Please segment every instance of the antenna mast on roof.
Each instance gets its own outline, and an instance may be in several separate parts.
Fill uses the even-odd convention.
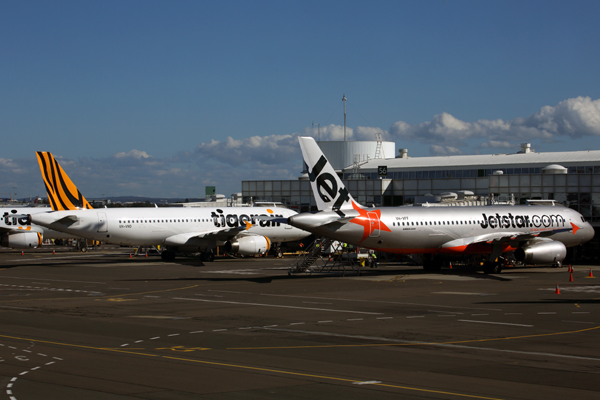
[[[346,107],[345,105],[347,100],[344,93],[342,100],[344,104],[344,137],[344,141],[346,141]]]

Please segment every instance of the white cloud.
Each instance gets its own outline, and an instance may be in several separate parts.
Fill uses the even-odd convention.
[[[142,159],[150,158],[151,156],[148,155],[145,151],[141,151],[134,149],[130,151],[126,153],[127,152],[121,152],[114,154],[114,158],[120,159],[125,158]]]
[[[515,144],[511,143],[507,141],[501,141],[492,140],[483,143],[478,147],[483,148],[504,149],[510,149],[515,148]]]
[[[432,155],[441,156],[459,155],[463,154],[461,150],[455,147],[449,146],[445,146],[433,145],[431,146],[430,147],[430,152]]]
[[[479,120],[475,122],[468,122],[462,121],[447,113],[436,115],[431,121],[410,125],[402,121],[395,122],[390,129],[391,136],[404,141],[415,141],[442,146],[466,146],[466,142],[473,139],[487,139],[489,144],[481,147],[515,147],[505,145],[510,142],[518,143],[528,140],[540,139],[545,140],[552,140],[562,137],[568,137],[577,138],[585,136],[600,136],[600,99],[594,101],[589,97],[578,97],[565,100],[554,106],[544,106],[536,113],[526,118],[516,118],[508,121],[500,120]]]

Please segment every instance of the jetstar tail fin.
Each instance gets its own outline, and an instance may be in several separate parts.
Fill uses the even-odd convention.
[[[315,141],[312,137],[299,137],[299,141],[304,160],[308,167],[309,176],[313,193],[319,210],[322,211],[335,211],[343,217],[345,215],[342,210],[352,209],[358,206],[329,162]]]
[[[89,209],[93,208],[79,191],[58,163],[51,153],[47,152],[36,152],[42,175],[51,206],[54,211],[65,210],[74,210],[84,208]]]

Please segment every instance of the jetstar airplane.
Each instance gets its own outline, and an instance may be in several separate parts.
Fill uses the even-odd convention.
[[[43,239],[64,239],[73,237],[73,236],[37,225],[31,223],[26,216],[27,214],[44,213],[49,212],[51,209],[47,207],[35,207],[13,208],[5,207],[0,209],[0,246],[23,249],[41,246]]]
[[[91,207],[51,154],[47,152],[36,152],[50,201],[55,212],[31,214],[30,218],[32,222],[49,228],[90,239],[123,245],[138,246],[159,245],[166,249],[161,252],[162,260],[173,260],[177,252],[201,252],[203,260],[213,261],[214,257],[212,250],[217,246],[224,246],[226,252],[248,255],[264,254],[268,251],[272,243],[294,241],[307,237],[310,233],[288,225],[260,220],[256,217],[269,215],[287,218],[295,214],[293,210],[281,208],[271,209],[266,207],[188,208],[120,208],[86,209]]]
[[[358,204],[349,193],[313,138],[300,136],[299,140],[304,160],[308,167],[311,185],[319,211],[291,216],[285,222],[295,227],[329,238],[380,251],[404,254],[424,254],[424,270],[438,270],[442,265],[442,254],[489,254],[489,261],[484,263],[484,272],[500,274],[505,254],[512,251],[517,260],[533,264],[553,264],[559,266],[566,256],[567,248],[589,241],[594,235],[594,229],[577,211],[561,206],[521,206],[443,207],[394,207],[366,208]],[[280,217],[272,221],[284,222]]]

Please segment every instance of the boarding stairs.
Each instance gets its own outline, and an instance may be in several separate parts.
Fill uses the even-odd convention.
[[[352,258],[357,255],[341,242],[326,238],[318,238],[308,246],[304,254],[298,257],[295,263],[291,265],[288,271],[288,275],[295,273],[331,273],[335,271],[344,276],[347,269],[353,270],[360,274],[360,265],[357,261],[357,258]]]

